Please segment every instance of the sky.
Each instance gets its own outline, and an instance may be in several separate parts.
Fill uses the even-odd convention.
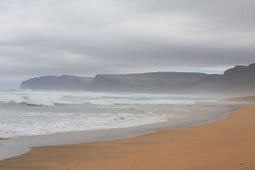
[[[93,76],[100,73],[111,74],[144,72],[163,71],[177,71],[194,72],[221,73],[226,69],[235,65],[247,65],[255,62],[255,0],[249,0],[92,0],[0,0],[0,88],[18,88],[22,80],[45,75],[59,75],[64,74],[86,76]]]

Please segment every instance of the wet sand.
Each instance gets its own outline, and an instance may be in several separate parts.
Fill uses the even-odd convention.
[[[41,147],[33,148],[31,152],[18,157],[5,160],[0,162],[0,169],[3,170],[80,170],[88,169],[99,170],[152,170],[158,169],[163,170],[228,170],[255,169],[255,105],[251,104],[243,107],[236,111],[230,112],[230,118],[204,125],[186,128],[181,128],[161,131],[128,139],[110,141],[108,142],[96,142],[92,143],[61,146]]]
[[[106,129],[86,131],[66,132],[47,135],[43,135],[17,138],[5,140],[0,140],[0,160],[6,159],[24,154],[30,151],[30,148],[37,147],[47,146],[66,145],[84,143],[94,142],[115,140],[129,138],[162,130],[169,129],[184,127],[189,127],[193,126],[223,119],[227,117],[229,111],[238,107],[235,105],[226,105],[226,103],[222,105],[218,104],[203,105],[205,104],[187,105],[176,106],[168,105],[139,105],[139,109],[140,108],[147,112],[153,112],[158,114],[171,115],[167,121],[139,126],[127,128],[122,128]],[[174,116],[173,113],[174,113],[179,116]]]

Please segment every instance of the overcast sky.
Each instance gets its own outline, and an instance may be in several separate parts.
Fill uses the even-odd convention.
[[[249,64],[255,62],[255,0],[249,0],[0,0],[0,88],[17,88],[21,80],[30,78],[35,76],[68,74],[92,76],[98,73],[127,73],[157,71],[195,71],[213,73],[220,73],[225,69],[237,64]]]

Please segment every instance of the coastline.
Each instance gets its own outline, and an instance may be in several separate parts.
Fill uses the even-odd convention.
[[[61,146],[39,147],[33,148],[32,151],[22,156],[5,160],[0,162],[0,170],[18,170],[22,169],[31,170],[37,169],[44,170],[82,170],[86,169],[101,170],[117,170],[122,169],[131,170],[156,170],[154,169],[167,170],[171,169],[178,170],[198,170],[211,169],[224,170],[229,169],[234,170],[255,169],[255,138],[254,134],[255,126],[254,122],[255,114],[255,104],[242,106],[239,110],[231,111],[230,118],[215,122],[210,123],[200,126],[189,127],[158,131],[159,132],[138,136],[133,138],[103,142],[97,142],[71,145]]]
[[[3,160],[22,155],[28,153],[31,149],[35,147],[50,146],[55,146],[75,144],[95,142],[99,142],[115,140],[124,139],[130,138],[163,130],[170,129],[195,126],[224,119],[227,117],[227,112],[237,108],[237,105],[212,105],[214,104],[206,105],[193,105],[183,107],[191,111],[184,114],[189,118],[172,118],[165,122],[144,125],[135,127],[115,129],[95,130],[90,131],[68,132],[45,135],[18,138],[6,140],[0,140],[0,160]],[[144,105],[143,107],[146,111],[161,112],[169,112],[172,106],[170,105],[162,105],[152,106]]]

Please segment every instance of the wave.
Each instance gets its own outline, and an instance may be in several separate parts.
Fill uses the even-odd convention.
[[[96,130],[101,129],[105,129],[122,128],[133,127],[147,124],[151,124],[159,122],[163,122],[167,120],[167,117],[163,115],[159,115],[152,113],[140,113],[124,112],[112,113],[108,112],[98,113],[61,113],[40,112],[40,113],[27,112],[22,114],[22,117],[18,116],[18,114],[14,115],[9,115],[10,119],[6,118],[5,123],[1,123],[0,119],[0,137],[4,139],[9,138],[15,138],[25,136],[30,136],[50,134],[61,132],[84,131]]]
[[[173,105],[194,104],[198,102],[211,102],[214,100],[208,99],[187,97],[183,96],[147,94],[113,94],[105,93],[75,92],[54,92],[26,91],[20,90],[14,91],[10,90],[0,91],[0,138],[13,138],[21,136],[28,136],[57,133],[61,132],[78,131],[103,129],[120,128],[131,127],[160,122],[164,122],[169,118],[176,118],[174,117],[184,118],[186,115],[180,115],[175,106]],[[161,113],[162,111],[156,114],[145,109],[143,105],[148,109],[148,104],[154,108],[154,105],[163,104],[171,104],[166,113]]]
[[[17,91],[8,90],[6,91],[0,91],[0,103],[5,104],[24,104],[30,106],[54,106],[59,105],[80,104],[84,104],[107,105],[121,105],[130,104],[134,105],[138,104],[147,104],[151,105],[158,104],[170,104],[174,105],[187,104],[194,104],[206,102],[212,102],[212,99],[198,98],[193,98],[189,96],[183,96],[156,94],[113,94],[103,93],[81,92],[80,93],[74,92],[54,92],[26,91],[22,91],[17,90]]]

